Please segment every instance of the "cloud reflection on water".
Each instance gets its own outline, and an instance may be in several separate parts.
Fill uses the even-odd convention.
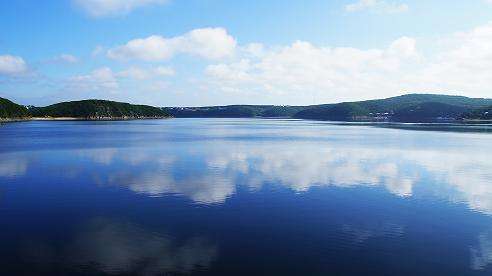
[[[492,231],[487,231],[480,234],[477,239],[478,244],[470,248],[471,258],[471,268],[475,270],[481,270],[492,264]]]
[[[52,160],[53,164],[42,164],[48,167],[60,166],[72,179],[74,171],[80,176],[86,174],[92,175],[95,182],[101,185],[122,185],[137,193],[156,197],[172,194],[183,195],[198,203],[205,204],[222,203],[236,193],[239,184],[252,191],[259,190],[266,184],[275,184],[284,186],[297,192],[304,192],[315,186],[360,187],[360,186],[383,187],[389,192],[400,197],[411,197],[419,183],[434,188],[435,196],[454,202],[464,202],[472,209],[492,215],[492,161],[487,150],[482,151],[463,149],[401,149],[373,147],[342,147],[330,144],[294,143],[283,142],[274,145],[239,143],[209,147],[202,145],[181,150],[172,150],[168,148],[107,148],[81,149],[61,154],[64,158]],[[21,177],[26,174],[33,157],[28,154],[5,153],[0,157],[0,177]],[[88,161],[92,170],[87,173],[80,164],[81,159]],[[40,160],[44,160],[43,154],[37,154]]]
[[[243,185],[252,191],[261,189],[266,183],[273,183],[287,187],[297,192],[304,192],[315,186],[355,187],[360,186],[383,187],[389,192],[400,197],[411,197],[418,183],[422,183],[429,186],[445,185],[449,188],[436,187],[435,196],[454,202],[464,202],[472,209],[492,215],[492,163],[486,151],[469,153],[465,150],[417,150],[345,147],[295,144],[261,145],[236,144],[210,148],[200,148],[185,152],[125,150],[92,149],[82,153],[83,157],[94,156],[93,160],[99,164],[111,164],[105,156],[110,152],[112,162],[117,162],[121,168],[114,171],[109,170],[103,183],[123,185],[135,192],[155,197],[170,194],[178,194],[183,195],[198,203],[206,204],[221,203],[236,192],[238,185]],[[421,179],[426,176],[427,182]]]
[[[179,243],[170,238],[131,223],[100,217],[90,220],[80,228],[74,237],[60,248],[48,244],[38,243],[27,244],[23,250],[24,258],[30,263],[52,268],[61,265],[64,269],[97,271],[109,274],[157,275],[172,273],[189,273],[198,269],[206,269],[217,258],[218,250],[217,246],[205,238],[199,237],[194,237]]]
[[[356,246],[360,246],[369,239],[378,237],[395,238],[401,237],[404,233],[404,227],[400,225],[389,222],[379,223],[378,222],[366,225],[360,225],[342,224],[342,231],[351,238],[352,244]]]
[[[15,153],[13,154],[0,154],[0,177],[12,177],[21,176],[25,174],[27,170],[28,163],[28,159],[25,157]]]

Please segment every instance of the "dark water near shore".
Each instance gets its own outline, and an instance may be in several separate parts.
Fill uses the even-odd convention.
[[[341,125],[312,121],[237,119],[175,119],[163,120],[111,122],[25,122],[0,125],[0,275],[176,275],[187,274],[210,275],[492,275],[492,137],[489,126],[475,126],[469,131],[450,127],[407,125],[384,127],[365,125]]]

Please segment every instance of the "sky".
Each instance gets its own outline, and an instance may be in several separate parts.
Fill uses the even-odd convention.
[[[19,0],[15,1],[0,1],[0,96],[25,105],[41,106],[69,100],[104,99],[159,106],[192,106],[244,104],[307,105],[389,97],[409,93],[428,93],[462,95],[473,97],[492,97],[492,0],[267,0],[53,0],[49,1]]]

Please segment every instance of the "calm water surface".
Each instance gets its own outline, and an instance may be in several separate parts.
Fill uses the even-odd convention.
[[[363,125],[341,125],[318,122],[286,120],[226,119],[175,119],[167,120],[115,122],[29,122],[0,125],[0,275],[176,275],[187,274],[210,275],[492,275],[492,135],[488,126],[481,127],[481,132],[454,131],[433,126],[431,131],[422,131],[426,126],[392,128]]]

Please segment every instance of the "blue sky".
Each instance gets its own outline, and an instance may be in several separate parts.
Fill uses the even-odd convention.
[[[309,104],[386,97],[411,92],[459,94],[477,97],[492,97],[492,0],[453,1],[387,0],[228,1],[224,0],[72,0],[46,1],[0,1],[0,95],[24,104],[43,105],[65,100],[97,98],[165,106],[171,105],[266,104]]]

